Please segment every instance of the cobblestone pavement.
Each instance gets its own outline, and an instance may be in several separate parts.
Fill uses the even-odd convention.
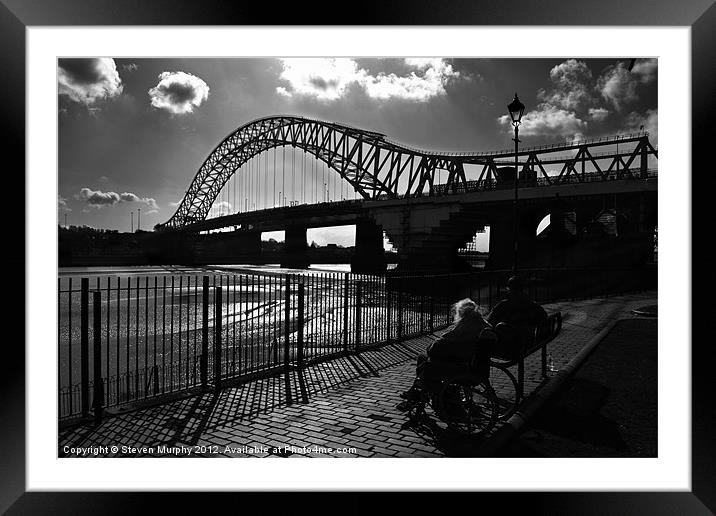
[[[224,389],[218,393],[203,393],[153,407],[140,409],[105,419],[99,427],[83,426],[60,430],[58,456],[111,456],[115,457],[176,456],[261,457],[276,455],[292,458],[309,456],[332,457],[414,457],[473,456],[481,441],[461,439],[439,425],[410,425],[407,415],[395,407],[401,400],[398,395],[412,384],[416,358],[433,339],[421,337],[401,343],[314,365],[306,369],[304,380],[308,403],[302,403],[296,372],[291,373],[291,388],[295,403],[287,405],[284,376],[274,377]],[[544,305],[548,312],[562,311],[563,325],[560,335],[547,347],[557,369],[567,364],[587,342],[612,320],[632,317],[631,310],[657,300],[655,292],[599,299],[562,302]],[[535,353],[525,361],[525,395],[531,393],[542,383],[539,353]],[[505,382],[495,377],[492,381],[498,394],[505,393]]]

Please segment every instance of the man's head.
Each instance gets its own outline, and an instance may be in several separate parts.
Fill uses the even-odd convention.
[[[511,276],[507,282],[507,287],[510,292],[518,292],[522,291],[523,287],[523,283],[522,279],[518,276]]]

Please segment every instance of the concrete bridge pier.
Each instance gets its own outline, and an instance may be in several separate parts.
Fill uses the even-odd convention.
[[[285,229],[285,235],[284,254],[281,263],[281,267],[296,268],[307,268],[310,263],[308,255],[307,234],[307,226],[290,226]]]
[[[355,245],[355,253],[351,261],[351,271],[355,273],[362,273],[366,274],[381,273],[386,270],[386,263],[383,244],[383,229],[370,219],[359,219],[356,224]]]
[[[490,269],[511,269],[514,262],[514,247],[515,233],[513,211],[509,209],[494,215],[490,223],[489,257],[486,266]],[[518,245],[517,268],[534,266],[536,258],[536,250],[537,244],[536,229],[543,215],[534,210],[523,210],[519,214],[517,233]]]

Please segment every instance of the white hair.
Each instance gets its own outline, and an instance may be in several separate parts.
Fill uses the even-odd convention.
[[[478,305],[474,301],[469,298],[465,298],[456,302],[452,308],[455,322],[460,320],[467,314],[471,312],[478,313]]]

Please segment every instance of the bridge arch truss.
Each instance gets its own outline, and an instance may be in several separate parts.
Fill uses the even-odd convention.
[[[303,150],[335,171],[364,199],[396,198],[495,188],[499,181],[499,168],[514,166],[514,151],[458,153],[421,150],[392,141],[383,134],[336,123],[293,116],[272,116],[255,120],[234,130],[210,153],[196,174],[173,216],[158,229],[179,229],[204,220],[225,184],[250,159],[275,147],[291,146]],[[519,153],[518,169],[529,171],[547,185],[586,180],[585,164],[589,162],[598,174],[597,179],[607,179],[614,169],[631,174],[637,159],[642,173],[646,170],[646,155],[657,155],[657,151],[649,142],[647,132],[580,142],[566,143],[522,149]],[[629,151],[598,153],[593,151],[594,147],[620,143],[635,143]],[[482,168],[477,181],[468,181],[464,165],[477,165]],[[560,175],[550,175],[545,168],[549,165],[558,165]],[[437,184],[438,171],[447,171],[447,179]],[[557,152],[570,152],[567,156],[553,157]]]

